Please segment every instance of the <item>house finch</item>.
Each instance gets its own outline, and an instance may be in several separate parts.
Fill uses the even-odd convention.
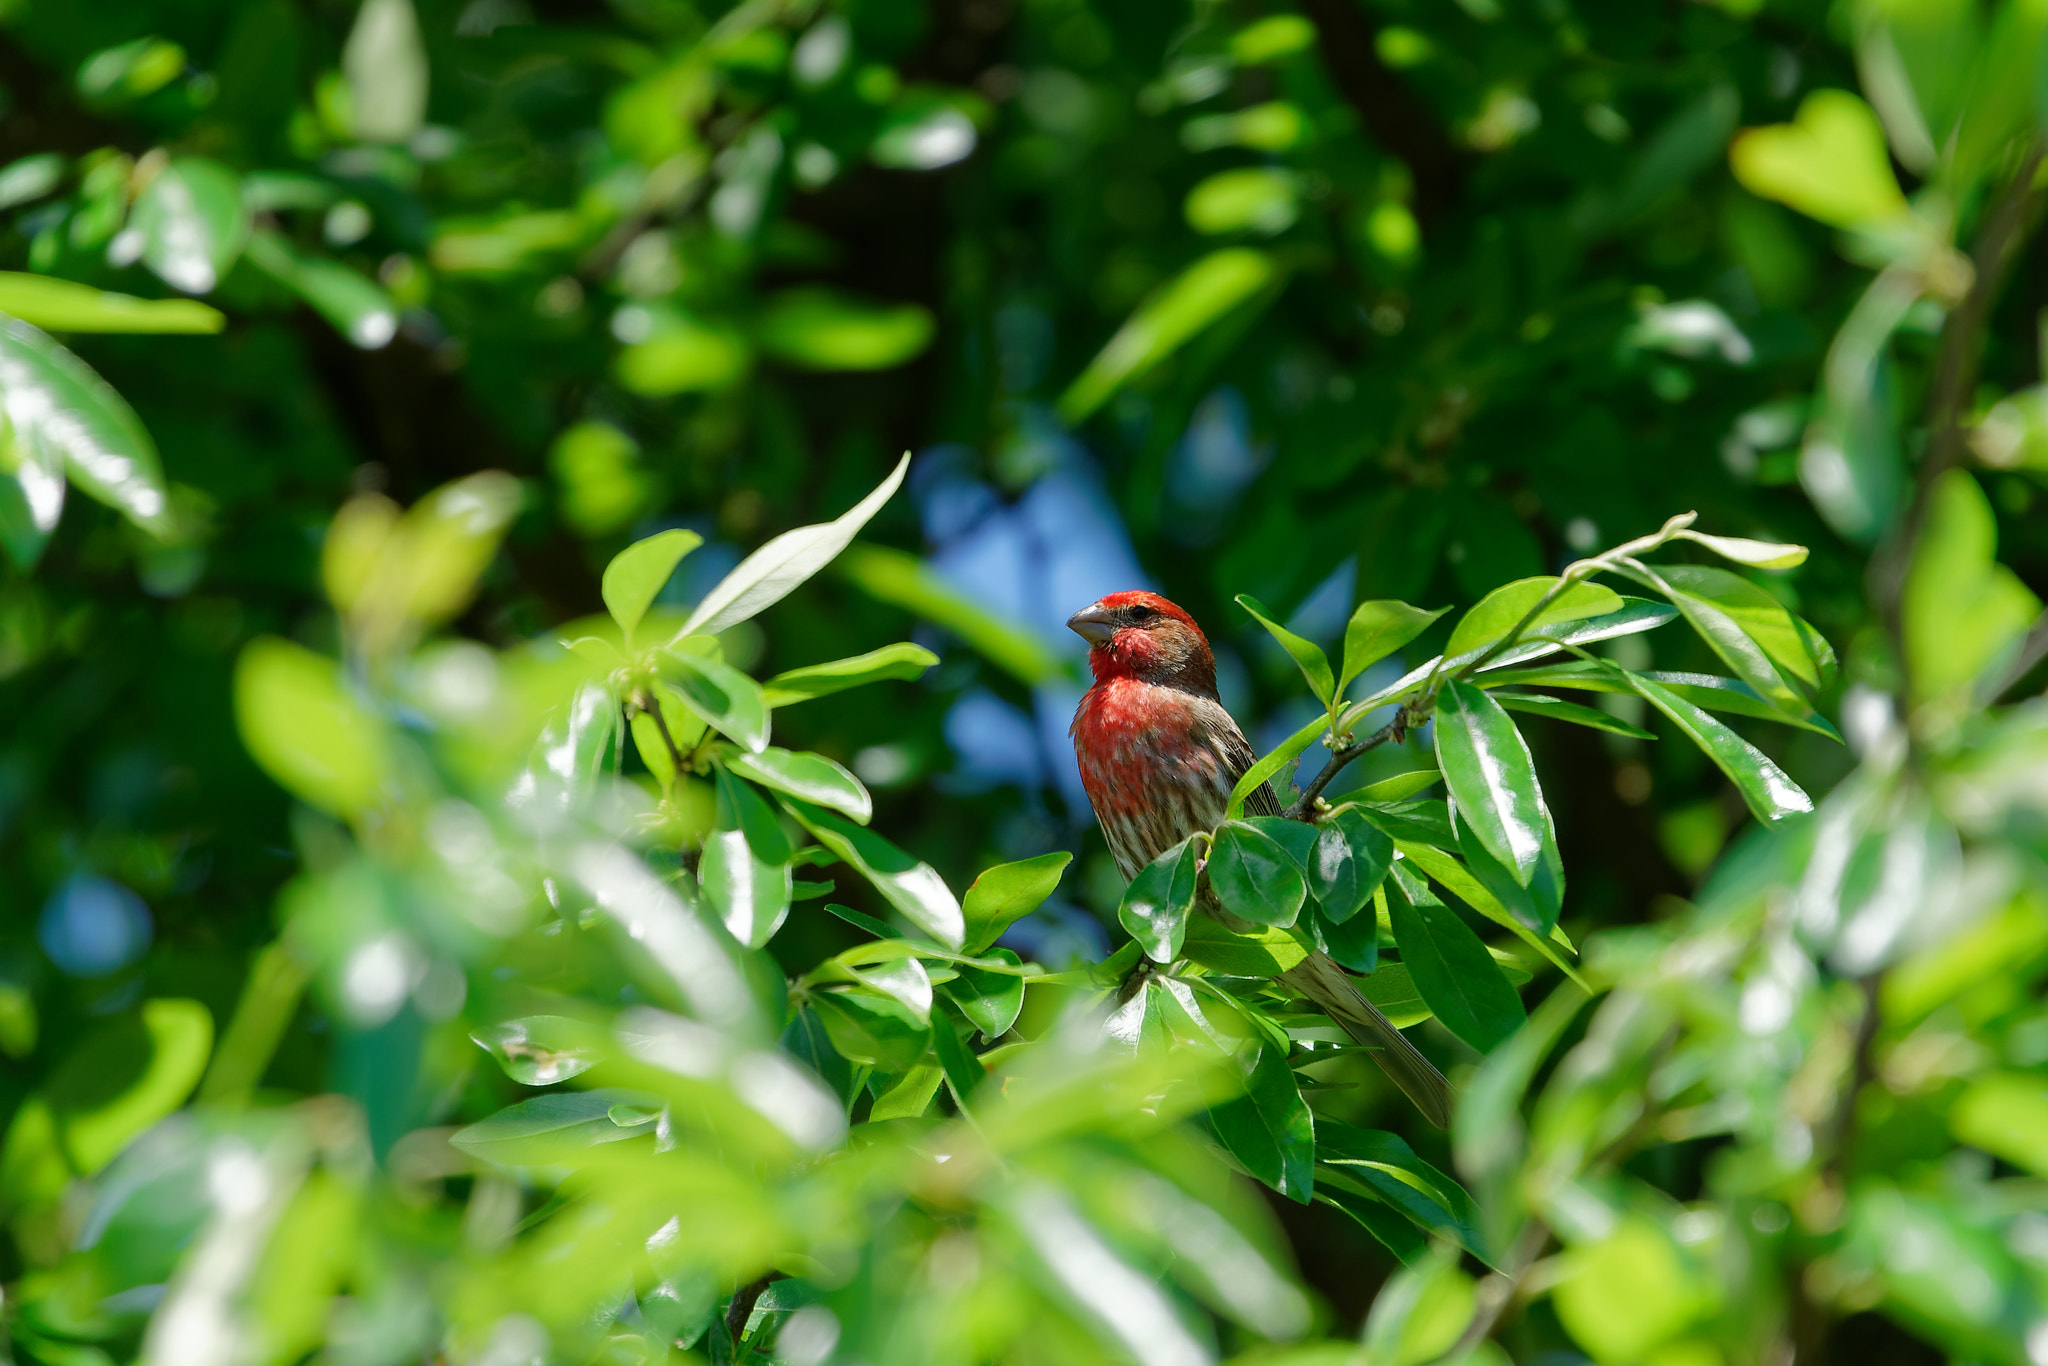
[[[1221,825],[1235,785],[1257,756],[1216,695],[1214,658],[1201,630],[1183,609],[1150,591],[1112,593],[1069,618],[1067,625],[1089,642],[1094,684],[1082,697],[1071,728],[1083,784],[1117,864],[1127,880],[1185,837]],[[1433,1124],[1448,1126],[1450,1092],[1447,1080],[1358,989],[1353,977],[1325,954],[1316,951],[1280,979],[1313,1001],[1360,1043]],[[1282,812],[1269,785],[1261,785],[1244,803],[1247,814],[1277,816]],[[1202,909],[1229,921],[1204,883]]]

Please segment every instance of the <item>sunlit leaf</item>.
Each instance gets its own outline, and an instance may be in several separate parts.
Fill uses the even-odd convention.
[[[1477,936],[1448,908],[1425,899],[1418,905],[1404,893],[1388,897],[1394,934],[1418,992],[1445,1027],[1483,1054],[1490,1051],[1510,1036],[1526,1016],[1519,999]]]
[[[385,291],[374,282],[337,262],[303,253],[283,235],[268,229],[259,229],[249,239],[245,251],[249,262],[292,291],[359,349],[376,350],[388,344],[398,333],[398,309]]]
[[[1299,729],[1285,741],[1251,766],[1234,786],[1228,807],[1231,819],[1235,819],[1241,814],[1244,803],[1249,796],[1285,768],[1329,729],[1328,716],[1319,716]]]
[[[963,902],[965,931],[964,950],[976,954],[986,952],[1013,922],[1037,909],[1055,891],[1073,855],[1061,850],[1024,860],[991,867],[978,876],[967,892]]]
[[[611,1119],[614,1106],[629,1105],[660,1110],[660,1098],[650,1093],[612,1088],[551,1092],[521,1101],[451,1135],[448,1143],[483,1160],[513,1167],[572,1161],[592,1147],[635,1139],[652,1140],[649,1126],[621,1126]]]
[[[492,1056],[506,1075],[526,1086],[547,1086],[579,1076],[601,1061],[596,1048],[597,1032],[582,1022],[557,1016],[536,1015],[517,1018],[471,1030],[470,1038]]]
[[[770,745],[757,753],[731,751],[723,759],[732,770],[778,792],[839,812],[858,824],[867,825],[872,812],[872,799],[857,777],[838,764],[816,753],[783,750]]]
[[[994,1039],[1007,1032],[1015,1024],[1024,1002],[1025,980],[1022,976],[997,972],[960,964],[955,969],[957,977],[939,988],[987,1038]],[[985,950],[985,955],[1018,966],[1022,961],[1015,952],[1005,947]]]
[[[235,671],[235,711],[244,742],[263,769],[298,797],[335,814],[352,815],[376,803],[387,772],[386,743],[381,723],[359,702],[335,662],[277,637],[259,637],[242,650]]]
[[[1080,424],[1126,383],[1158,364],[1223,316],[1260,293],[1275,277],[1278,268],[1269,256],[1246,248],[1226,248],[1200,259],[1138,308],[1062,396],[1057,409],[1066,422]]]
[[[1449,790],[1480,843],[1526,887],[1550,837],[1550,816],[1542,796],[1528,748],[1510,718],[1488,694],[1473,685],[1453,680],[1443,686],[1436,709],[1435,739],[1439,765]]]
[[[223,330],[227,319],[219,311],[190,299],[151,300],[95,289],[89,286],[47,276],[17,272],[0,272],[0,311],[44,330],[92,333],[213,334]]]
[[[1650,740],[1656,738],[1653,734],[1600,710],[1572,703],[1544,694],[1515,692],[1502,689],[1490,690],[1489,694],[1504,709],[1531,715],[1547,717],[1635,739]]]
[[[1646,699],[1673,722],[1734,782],[1752,812],[1761,820],[1772,822],[1814,810],[1811,798],[1766,756],[1705,712],[1658,683],[1599,661],[1603,669]]]
[[[691,531],[672,529],[640,541],[615,556],[605,569],[602,580],[602,594],[607,607],[630,645],[634,630],[683,557],[702,544],[702,537]]]
[[[1227,822],[1218,830],[1206,865],[1209,884],[1225,911],[1254,923],[1284,928],[1293,924],[1307,896],[1306,882],[1297,860],[1268,833],[1241,820]]]
[[[1554,575],[1522,579],[1492,591],[1460,619],[1444,649],[1445,666],[1455,668],[1479,657],[1515,629],[1560,582]],[[1562,592],[1523,628],[1525,634],[1546,627],[1598,617],[1618,611],[1624,606],[1622,598],[1602,585],[1581,581]]]
[[[1293,659],[1302,671],[1316,697],[1327,706],[1333,697],[1335,684],[1328,660],[1323,650],[1315,643],[1293,633],[1277,622],[1263,605],[1247,594],[1238,594],[1235,601],[1254,617]]]
[[[800,528],[775,537],[751,554],[704,596],[678,633],[677,639],[695,634],[713,635],[753,616],[778,601],[840,554],[900,485],[910,462],[906,453],[886,479],[861,502],[834,521]]]
[[[1796,567],[1805,562],[1809,554],[1807,547],[1794,544],[1764,542],[1751,539],[1711,535],[1683,528],[1677,533],[1678,537],[1703,545],[1725,558],[1756,568],[1781,569]]]
[[[914,680],[938,662],[938,657],[924,647],[909,643],[897,643],[851,658],[786,671],[766,680],[763,686],[767,703],[774,709],[875,682],[885,680]]]
[[[929,311],[915,304],[883,304],[828,290],[807,287],[785,291],[770,298],[755,328],[755,338],[764,353],[785,362],[810,369],[863,371],[892,368],[908,361],[927,348],[935,328]]]
[[[142,260],[167,284],[190,294],[210,293],[240,254],[250,235],[250,217],[242,202],[240,182],[234,173],[219,163],[195,157],[179,157],[155,175],[137,200],[131,225],[143,237]]]
[[[1338,925],[1349,920],[1369,901],[1390,868],[1394,852],[1391,837],[1367,821],[1356,807],[1342,807],[1320,826],[1308,867],[1311,888],[1324,918]]]
[[[1342,671],[1335,690],[1341,695],[1357,676],[1385,657],[1407,645],[1449,610],[1445,608],[1430,612],[1398,601],[1376,600],[1360,604],[1351,617],[1345,630]]]
[[[1127,889],[1119,909],[1119,921],[1153,961],[1163,964],[1174,962],[1179,953],[1199,885],[1197,842],[1191,837],[1173,846],[1140,870]]]
[[[679,697],[701,720],[747,750],[758,754],[766,750],[769,733],[769,714],[758,684],[749,676],[721,661],[680,647],[658,652],[664,674],[674,683]]]
[[[1826,87],[1812,91],[1802,100],[1793,123],[1746,130],[1735,139],[1728,154],[1736,179],[1760,197],[1778,200],[1822,222],[1845,229],[1875,224],[1901,215],[1908,207],[1890,165],[1884,130],[1870,106],[1849,91]]]
[[[961,949],[966,932],[961,905],[935,870],[878,835],[852,823],[836,813],[792,799],[785,799],[786,808],[825,846],[867,878],[890,904],[946,948]]]
[[[1262,1040],[1245,1075],[1245,1093],[1241,1098],[1210,1109],[1210,1123],[1218,1137],[1247,1171],[1276,1191],[1304,1204],[1312,1198],[1315,1157],[1314,1120],[1301,1094],[1294,1074],[1286,1065],[1285,1050],[1268,1040]]]

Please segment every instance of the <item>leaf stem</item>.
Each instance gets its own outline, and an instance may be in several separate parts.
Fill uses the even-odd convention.
[[[1300,799],[1282,813],[1287,817],[1296,820],[1308,820],[1323,792],[1341,769],[1364,754],[1391,740],[1398,743],[1404,739],[1410,720],[1408,705],[1404,702],[1391,721],[1366,739],[1347,744],[1332,752],[1329,760],[1303,793]]]

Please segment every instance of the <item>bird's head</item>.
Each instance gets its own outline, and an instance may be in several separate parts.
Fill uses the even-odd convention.
[[[1110,594],[1069,617],[1067,625],[1090,643],[1090,666],[1097,681],[1130,676],[1146,682],[1183,688],[1212,698],[1215,694],[1215,664],[1209,645],[1191,616],[1177,605],[1152,591],[1134,590]]]

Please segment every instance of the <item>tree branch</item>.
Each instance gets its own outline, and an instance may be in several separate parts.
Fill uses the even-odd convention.
[[[2038,140],[2029,147],[2006,190],[1984,222],[1972,254],[1974,273],[1968,292],[1948,316],[1941,335],[1936,372],[1929,394],[1928,439],[1911,498],[1897,527],[1872,558],[1868,587],[1894,648],[1904,691],[1907,665],[1903,639],[1902,600],[1905,580],[1926,521],[1929,496],[1936,481],[1962,462],[1967,442],[1962,420],[1975,394],[1982,353],[1982,335],[2026,227],[2028,215],[2039,199],[2034,182],[2045,152]]]
[[[1398,743],[1404,740],[1408,722],[1408,713],[1404,702],[1392,721],[1367,738],[1341,747],[1332,753],[1330,759],[1312,781],[1299,800],[1283,812],[1287,818],[1304,821],[1309,818],[1322,794],[1339,771],[1357,758],[1391,740]]]

